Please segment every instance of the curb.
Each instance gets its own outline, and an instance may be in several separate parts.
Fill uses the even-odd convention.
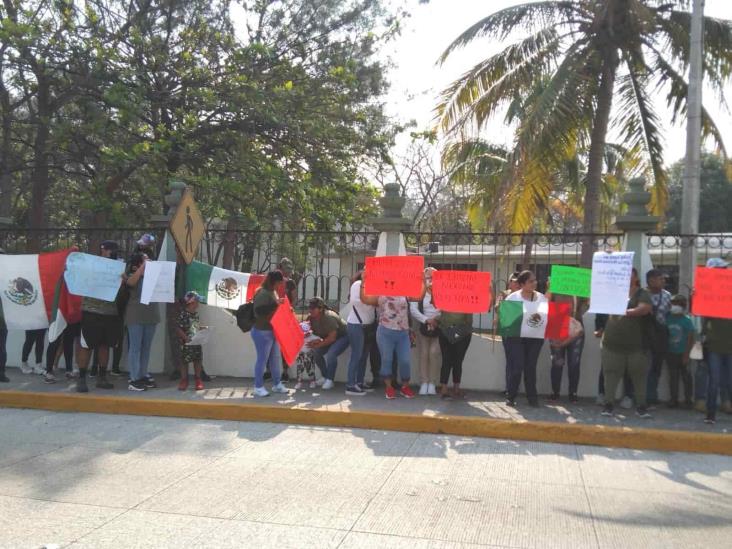
[[[320,410],[289,408],[279,406],[230,404],[209,402],[127,398],[122,397],[11,391],[0,391],[0,407],[36,409],[53,411],[116,414],[295,424],[451,435],[636,449],[732,455],[732,436],[722,434],[593,425],[565,424],[550,422],[524,422],[476,417],[452,416],[428,416],[400,413]]]

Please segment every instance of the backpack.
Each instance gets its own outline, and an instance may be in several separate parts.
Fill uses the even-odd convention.
[[[236,322],[241,331],[245,333],[249,332],[253,326],[255,321],[254,308],[253,302],[247,302],[238,308],[235,313]]]

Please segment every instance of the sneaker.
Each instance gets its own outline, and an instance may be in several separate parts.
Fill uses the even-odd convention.
[[[329,390],[333,388],[334,387],[334,383],[333,381],[329,379],[325,379],[324,384],[323,382],[322,389],[325,390]]]
[[[56,376],[52,373],[45,373],[44,376],[44,382],[48,384],[52,384],[57,382],[57,380]]]
[[[276,393],[284,394],[288,394],[290,392],[289,391],[285,385],[281,382],[272,387],[271,392]]]
[[[205,386],[204,388],[203,380],[200,378],[196,377],[195,379],[195,383],[194,387],[196,391],[199,391],[204,390]]]
[[[186,377],[181,377],[181,378],[178,385],[178,390],[181,391],[186,391],[189,383],[188,376],[184,376]]]
[[[136,381],[130,381],[128,385],[128,390],[131,391],[139,392],[147,390],[146,389],[145,384],[143,380],[140,380]]]
[[[620,407],[624,409],[630,409],[633,407],[633,403],[632,399],[628,396],[624,396],[620,403]]]
[[[569,397],[569,402],[573,404],[577,404],[579,402],[578,397],[576,394],[569,394],[568,399]]]
[[[155,380],[151,376],[147,376],[142,379],[142,381],[144,384],[146,389],[151,388],[157,388],[157,386]]]
[[[323,386],[326,380],[325,378],[320,378],[315,381],[316,386],[321,387]]]
[[[27,362],[23,362],[21,365],[21,372],[24,374],[31,374],[33,373],[33,369]]]
[[[374,387],[371,385],[366,383],[364,384],[359,384],[359,386],[362,391],[367,393],[374,392]]]
[[[295,390],[299,390],[304,388],[304,383],[300,381],[299,381],[295,384],[294,388]]]
[[[356,385],[351,387],[346,387],[345,393],[346,395],[359,396],[364,396],[366,393],[360,386]]]
[[[263,387],[257,387],[259,388],[255,388],[253,394],[257,397],[265,397],[269,396],[269,392]]]
[[[428,386],[427,394],[430,395],[436,395],[437,393],[435,385],[431,383],[429,383]]]
[[[596,404],[600,406],[604,406],[605,404],[605,395],[601,393],[597,396],[596,400]]]
[[[395,399],[396,397],[396,391],[393,386],[387,386],[385,389],[385,395],[386,399]]]
[[[32,367],[33,374],[40,375],[44,375],[46,374],[46,370],[44,366],[43,365],[39,363]]]
[[[104,375],[97,377],[96,386],[97,388],[102,389],[109,390],[114,389],[114,385],[110,382],[107,380],[105,375]]]
[[[716,420],[715,421],[715,416],[710,414],[707,414],[704,420],[704,423],[707,424],[714,425]]]
[[[400,392],[403,397],[410,399],[414,398],[415,394],[414,393],[408,384],[407,385],[406,383],[402,385]]]
[[[613,405],[608,403],[609,404],[605,404],[601,413],[602,416],[608,417],[612,417],[613,415]]]
[[[420,387],[419,394],[419,395],[424,396],[428,395],[428,384],[426,383],[422,383]]]
[[[76,387],[77,392],[82,393],[87,393],[88,391],[88,387],[85,378],[79,378],[77,382]]]
[[[638,407],[636,410],[636,415],[641,418],[645,419],[649,419],[652,418],[651,414],[649,413],[647,408],[645,407]]]
[[[117,377],[119,377],[123,375],[123,373],[118,369],[120,368],[113,368],[110,372],[111,375]]]

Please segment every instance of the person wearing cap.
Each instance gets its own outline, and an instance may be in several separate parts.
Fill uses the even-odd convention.
[[[322,390],[333,389],[338,357],[349,347],[346,322],[334,311],[327,308],[325,301],[320,297],[313,297],[308,303],[310,325],[312,333],[321,339],[309,342],[308,346],[314,351],[316,362],[323,376]],[[358,396],[365,394],[364,390],[354,382],[346,386],[346,394]],[[349,373],[349,381],[355,377],[355,370]]]
[[[9,382],[9,378],[6,376],[5,371],[7,360],[7,352],[6,348],[8,332],[6,323],[4,319],[4,314],[0,305],[0,382],[5,383]],[[0,254],[5,254],[4,250],[0,247]]]
[[[273,380],[272,392],[279,393],[288,393],[287,389],[281,381],[280,371],[281,353],[279,345],[274,335],[271,320],[279,306],[285,303],[285,299],[278,296],[278,292],[284,285],[284,277],[281,271],[270,271],[256,291],[253,300],[254,324],[250,332],[257,354],[255,366],[255,386],[254,395],[258,397],[265,397],[270,395],[264,386],[264,377],[265,365],[269,365]]]
[[[202,328],[197,310],[202,298],[196,291],[188,291],[182,301],[182,306],[176,322],[176,332],[181,344],[180,349],[181,353],[180,380],[177,390],[184,391],[188,389],[188,364],[193,363],[195,388],[196,392],[205,388],[201,377],[202,367],[202,345],[187,345],[197,332]]]
[[[155,239],[151,234],[144,234],[137,242],[137,247],[127,264],[125,272],[126,278],[126,284],[129,290],[129,298],[125,311],[125,323],[127,327],[128,341],[128,351],[127,355],[129,378],[128,390],[137,392],[156,387],[156,383],[148,374],[148,370],[152,343],[160,316],[158,304],[154,303],[145,304],[141,303],[141,298],[145,269],[147,262],[153,259]]]
[[[721,401],[721,409],[726,413],[732,413],[732,405],[730,401],[732,393],[732,319],[718,318],[704,318],[702,332],[704,336],[704,342],[707,352],[708,378],[707,382],[706,423],[713,424],[716,420],[718,394]],[[730,263],[721,258],[712,258],[707,261],[706,267],[710,268],[727,269]]]
[[[87,372],[93,350],[97,351],[99,363],[99,369],[95,387],[102,389],[111,390],[115,386],[106,379],[106,371],[109,358],[109,349],[119,344],[122,331],[122,322],[116,301],[109,302],[94,298],[83,297],[82,301],[81,332],[76,352],[79,375],[76,388],[78,392],[85,393],[89,391],[86,381]],[[118,256],[118,244],[113,241],[103,241],[100,247],[100,256],[116,260]],[[124,283],[121,279],[120,286]]]
[[[668,353],[666,357],[669,373],[670,395],[669,408],[675,408],[679,406],[679,380],[683,381],[684,391],[684,406],[690,409],[693,405],[692,396],[692,379],[688,368],[689,362],[689,356],[695,340],[695,329],[691,318],[686,314],[687,300],[684,295],[678,294],[672,297],[670,311],[665,319],[669,334],[668,343]]]
[[[661,270],[653,268],[646,272],[647,290],[651,298],[652,304],[652,316],[649,316],[650,329],[652,333],[649,334],[650,338],[646,342],[650,352],[650,366],[648,372],[646,388],[646,400],[649,406],[658,404],[658,384],[662,369],[668,350],[668,331],[666,325],[666,318],[670,311],[672,294],[664,288],[666,280],[666,276]]]

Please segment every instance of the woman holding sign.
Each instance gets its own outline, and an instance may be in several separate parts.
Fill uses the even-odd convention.
[[[438,380],[442,358],[439,339],[440,332],[438,325],[440,314],[440,310],[436,308],[433,302],[432,287],[432,273],[437,269],[427,268],[424,272],[424,281],[426,289],[424,297],[418,302],[411,302],[410,307],[411,315],[418,325],[418,330],[416,335],[417,351],[417,358],[420,370],[421,380],[420,395],[436,395],[436,384]]]
[[[258,397],[265,397],[270,395],[264,386],[264,376],[265,366],[269,365],[272,376],[273,384],[272,391],[276,393],[288,393],[287,388],[281,383],[280,364],[281,351],[273,331],[271,320],[277,310],[278,306],[285,302],[285,298],[279,297],[278,292],[284,288],[285,284],[284,277],[281,271],[271,271],[267,275],[253,297],[253,308],[255,321],[250,333],[255,346],[257,356],[255,366],[255,386],[254,395]]]
[[[409,299],[405,297],[383,296],[366,296],[365,291],[365,282],[367,274],[364,270],[362,277],[364,282],[360,289],[360,299],[363,304],[376,306],[379,323],[376,337],[381,356],[381,369],[380,374],[386,386],[385,395],[387,399],[396,399],[396,390],[393,386],[392,373],[394,355],[396,351],[400,377],[402,383],[400,391],[405,398],[414,398],[414,394],[409,385],[411,374],[411,347],[409,317]],[[419,300],[424,297],[425,288],[423,287]]]

